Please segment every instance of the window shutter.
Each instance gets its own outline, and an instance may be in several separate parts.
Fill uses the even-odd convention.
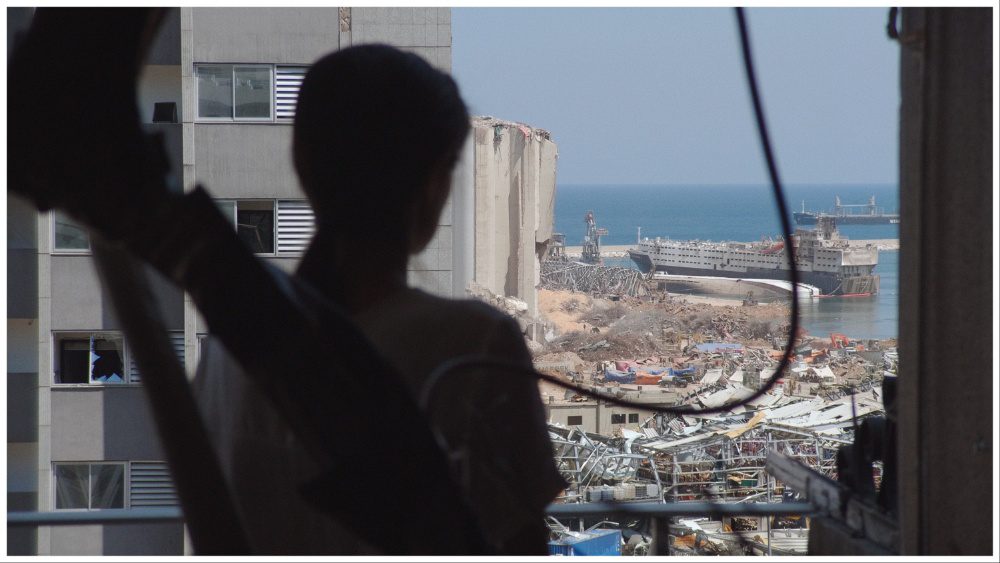
[[[185,352],[184,331],[171,331],[168,333],[173,348],[177,357],[183,366],[185,361]],[[141,373],[134,355],[130,353],[129,380],[130,383],[141,383]]]
[[[308,67],[287,67],[277,66],[275,70],[275,115],[277,119],[290,119],[294,118],[297,99],[300,87]]]
[[[277,223],[277,253],[300,253],[304,251],[315,231],[315,223],[313,211],[306,200],[285,200],[278,201],[277,208],[278,212]]]
[[[170,476],[167,464],[163,462],[130,462],[130,507],[153,507],[178,506],[178,501],[175,489]]]

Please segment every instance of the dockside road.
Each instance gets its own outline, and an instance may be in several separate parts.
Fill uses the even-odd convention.
[[[899,239],[859,239],[849,241],[850,247],[864,247],[870,244],[879,248],[879,250],[892,251],[899,250]],[[627,256],[627,250],[635,248],[635,245],[607,245],[601,247],[601,256],[614,258]],[[571,258],[577,258],[581,256],[582,252],[582,246],[567,246],[564,253]]]

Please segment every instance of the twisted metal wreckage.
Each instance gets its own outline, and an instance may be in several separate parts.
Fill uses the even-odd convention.
[[[621,428],[621,436],[608,436],[550,423],[549,428],[558,466],[570,485],[559,501],[567,503],[615,502],[620,503],[781,503],[812,495],[808,484],[795,476],[796,466],[806,468],[833,481],[853,469],[843,462],[841,451],[855,442],[856,428],[868,418],[884,415],[881,400],[848,396],[829,400],[821,398],[780,401],[779,397],[759,402],[755,412],[732,412],[715,417],[650,415],[636,430]],[[762,529],[760,519],[734,518],[724,521],[678,520],[669,527],[672,544],[678,552],[805,554],[808,544],[808,530],[802,518],[787,518],[780,521],[788,530]],[[882,488],[883,467],[877,463],[873,475],[874,490]],[[792,464],[793,471],[782,473],[773,468],[776,458]],[[641,541],[632,545],[634,555],[647,552],[648,546]],[[684,549],[686,537],[699,535],[701,539]],[[707,390],[709,396],[719,392]]]
[[[640,271],[629,268],[609,267],[573,262],[549,260],[542,262],[540,286],[549,289],[563,289],[587,293],[622,295],[636,297],[646,295],[645,277]]]

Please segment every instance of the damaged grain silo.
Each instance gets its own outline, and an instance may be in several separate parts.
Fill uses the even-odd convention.
[[[473,118],[475,205],[475,254],[474,281],[495,294],[520,299],[526,303],[528,316],[537,316],[537,289],[540,273],[540,261],[552,237],[556,187],[557,148],[547,131],[522,124],[485,117]]]

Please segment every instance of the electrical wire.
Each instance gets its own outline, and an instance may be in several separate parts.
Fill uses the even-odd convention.
[[[620,406],[673,415],[722,413],[747,404],[759,398],[772,389],[790,364],[799,327],[799,311],[798,292],[799,274],[795,257],[795,247],[783,188],[772,148],[756,77],[746,19],[742,8],[736,7],[735,12],[739,33],[744,69],[753,104],[756,124],[767,168],[785,242],[785,250],[789,258],[792,293],[789,331],[783,355],[777,368],[761,387],[743,399],[713,407],[697,408],[691,405],[668,407],[656,406],[627,400],[605,393],[600,393],[539,372],[523,365],[481,355],[471,355],[454,358],[439,365],[430,375],[422,390],[419,401],[422,406],[426,406],[434,389],[442,378],[460,369],[477,368],[492,368],[547,381],[582,395]]]

